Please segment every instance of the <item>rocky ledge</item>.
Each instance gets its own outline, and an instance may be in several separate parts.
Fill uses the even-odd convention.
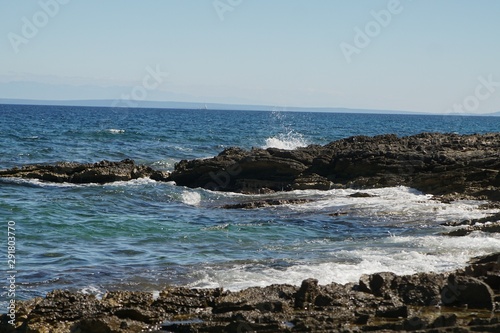
[[[194,187],[201,187],[214,190],[250,193],[265,193],[275,191],[303,189],[326,189],[347,187],[362,188],[404,185],[435,195],[447,196],[451,199],[459,197],[470,197],[500,201],[500,134],[470,135],[425,133],[406,137],[398,137],[394,135],[385,135],[372,137],[360,136],[352,137],[332,142],[324,146],[312,145],[291,151],[273,148],[245,150],[238,148],[228,148],[214,158],[179,162],[169,178],[179,185]]]
[[[17,177],[29,179],[36,179],[53,182],[61,183],[65,182],[70,183],[97,183],[101,184],[118,181],[127,181],[140,178],[148,177],[160,181],[168,180],[169,174],[165,172],[159,171],[143,165],[136,165],[133,160],[127,159],[119,162],[102,161],[97,163],[92,163],[86,164],[71,162],[63,162],[52,165],[27,165],[20,168],[15,168],[7,170],[0,170],[0,177]]]
[[[93,333],[110,332],[117,333],[140,332],[273,332],[386,332],[405,331],[428,332],[500,332],[500,253],[473,259],[467,268],[444,274],[425,273],[403,276],[398,276],[392,273],[380,273],[362,276],[357,283],[318,285],[318,280],[310,279],[303,281],[300,287],[288,285],[274,285],[262,288],[258,287],[232,292],[221,289],[190,289],[177,287],[165,288],[157,297],[145,292],[109,292],[100,299],[93,296],[65,291],[53,291],[45,297],[17,303],[14,322],[7,314],[1,317],[0,332],[61,333],[66,332]]]
[[[444,200],[463,198],[485,199],[500,202],[500,133],[479,135],[466,135],[431,133],[423,133],[406,137],[398,137],[394,135],[384,135],[372,137],[358,136],[335,141],[323,146],[313,145],[289,151],[275,148],[246,150],[239,148],[228,148],[215,157],[207,159],[183,160],[177,163],[172,173],[159,171],[143,165],[137,165],[131,160],[116,162],[103,161],[92,164],[84,164],[65,162],[54,165],[32,165],[0,171],[0,177],[13,177],[32,178],[55,182],[88,183],[103,183],[147,177],[160,181],[175,181],[177,185],[194,188],[199,187],[214,190],[247,193],[267,193],[277,191],[312,189],[328,190],[334,188],[366,188],[405,185],[430,194],[439,195]]]

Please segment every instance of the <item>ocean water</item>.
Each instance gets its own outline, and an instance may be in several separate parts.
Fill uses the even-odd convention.
[[[108,290],[134,290],[157,291],[169,285],[196,287],[223,287],[230,290],[281,283],[300,284],[303,279],[315,276],[321,283],[357,281],[361,274],[385,271],[407,274],[423,271],[444,271],[464,266],[471,257],[500,250],[500,235],[477,232],[465,237],[453,238],[439,235],[446,229],[440,223],[482,217],[495,211],[480,209],[482,202],[468,201],[443,204],[411,188],[399,187],[366,190],[374,197],[366,198],[349,197],[355,190],[299,191],[252,196],[232,193],[219,193],[201,189],[191,189],[145,179],[103,185],[93,184],[83,185],[59,184],[17,179],[0,179],[1,271],[7,277],[7,225],[14,220],[16,228],[16,299],[26,299],[43,295],[54,289],[69,289],[101,295]],[[322,144],[353,135],[373,135],[391,133],[407,135],[425,132],[484,133],[500,129],[500,117],[425,116],[288,112],[277,109],[266,112],[199,110],[125,109],[102,108],[0,105],[0,170],[31,163],[54,163],[60,161],[92,162],[130,158],[159,169],[172,170],[175,163],[183,159],[212,157],[229,146],[293,148],[310,144]],[[310,203],[248,210],[224,210],[222,205],[264,198],[312,198]],[[7,281],[1,285],[0,306],[5,309],[7,302]]]

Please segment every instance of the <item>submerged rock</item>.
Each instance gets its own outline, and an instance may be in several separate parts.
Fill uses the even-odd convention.
[[[260,200],[231,204],[224,205],[223,208],[228,209],[253,209],[265,207],[276,206],[290,204],[301,204],[306,203],[312,201],[309,199],[269,199],[265,200]]]

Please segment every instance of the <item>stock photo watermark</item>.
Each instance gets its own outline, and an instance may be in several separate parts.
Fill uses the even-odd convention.
[[[243,3],[243,0],[213,0],[212,4],[218,16],[221,21],[224,21],[226,13],[234,11],[236,7],[237,7]]]
[[[6,279],[7,283],[7,290],[8,304],[7,309],[8,323],[14,326],[16,317],[16,303],[15,299],[16,295],[16,277],[17,273],[16,266],[16,234],[15,221],[7,221],[7,275]]]
[[[154,69],[150,66],[146,66],[145,70],[147,73],[142,80],[142,84],[134,86],[129,93],[125,93],[121,95],[120,99],[114,101],[112,105],[113,108],[118,107],[137,107],[139,104],[139,102],[146,100],[150,91],[158,89],[163,82],[165,78],[169,75],[168,72],[163,72],[158,64]]]
[[[455,103],[452,107],[448,112],[462,114],[466,112],[473,112],[479,109],[481,102],[485,101],[491,97],[496,91],[498,86],[500,88],[500,82],[494,81],[492,73],[485,78],[484,76],[477,77],[479,82],[475,88],[474,93],[464,98],[461,103]]]
[[[226,189],[231,182],[232,177],[238,176],[242,171],[242,169],[238,162],[234,164],[229,166],[225,170],[221,170],[216,173],[212,172],[208,173],[213,181],[207,184],[206,187],[212,189]]]
[[[28,44],[30,40],[34,39],[39,34],[40,30],[44,28],[49,24],[50,20],[57,16],[61,10],[61,6],[68,4],[71,0],[43,0],[38,2],[40,9],[33,14],[30,19],[24,15],[21,19],[22,25],[19,33],[9,32],[7,36],[13,49],[17,55],[20,51],[20,46]]]
[[[370,15],[374,19],[369,21],[361,28],[355,25],[354,30],[355,34],[352,42],[342,42],[339,46],[345,59],[349,64],[352,63],[354,55],[359,55],[361,51],[370,45],[372,41],[380,35],[384,29],[388,27],[392,22],[393,18],[403,12],[404,8],[400,0],[389,0],[385,9],[382,9],[378,11],[374,10],[370,11]]]

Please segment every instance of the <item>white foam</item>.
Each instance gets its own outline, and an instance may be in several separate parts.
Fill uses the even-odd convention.
[[[104,295],[106,292],[100,288],[94,285],[90,285],[81,289],[80,290],[81,293],[84,294],[92,295],[96,296],[96,298],[100,300]]]
[[[140,186],[148,184],[157,183],[156,181],[149,178],[141,178],[135,179],[128,181],[120,181],[112,182],[104,184],[94,183],[89,183],[81,184],[64,182],[60,183],[44,181],[37,179],[28,179],[17,177],[0,178],[1,182],[25,185],[30,185],[38,187],[56,187],[60,188],[81,187],[89,187],[112,186]]]
[[[185,190],[181,195],[182,202],[188,205],[194,206],[198,206],[200,204],[201,200],[201,196],[198,192]]]
[[[112,134],[121,134],[125,133],[125,130],[121,129],[117,129],[111,128],[112,129],[107,129],[107,133],[108,132]]]
[[[200,278],[188,286],[204,288],[223,287],[230,290],[239,290],[250,287],[257,286],[261,287],[279,283],[284,284],[300,285],[301,281],[311,277],[319,280],[320,284],[357,282],[362,274],[372,274],[378,272],[392,272],[400,275],[413,274],[419,272],[445,272],[464,267],[471,257],[492,253],[500,248],[500,234],[487,235],[480,233],[475,233],[468,236],[458,238],[441,236],[411,237],[388,237],[386,246],[358,248],[357,250],[332,252],[329,261],[311,264],[307,263],[299,263],[284,269],[279,269],[262,266],[261,270],[256,269],[256,265],[235,265],[231,267],[210,267],[202,272]]]
[[[432,195],[428,195],[407,187],[400,186],[386,188],[362,190],[361,192],[369,194],[373,197],[349,197],[359,190],[348,189],[336,189],[328,191],[294,191],[295,197],[300,196],[312,197],[318,199],[309,203],[291,206],[292,210],[308,212],[329,211],[340,211],[355,216],[371,216],[389,220],[394,219],[402,223],[406,222],[420,222],[424,224],[431,221],[435,224],[451,221],[459,221],[470,219],[482,218],[499,211],[495,209],[481,209],[480,206],[487,202],[474,200],[458,201],[447,204],[434,200]]]
[[[144,177],[140,178],[134,179],[127,181],[118,181],[107,183],[103,186],[140,186],[157,183],[157,181],[147,177]]]
[[[301,147],[306,147],[308,144],[306,140],[304,139],[303,135],[294,131],[290,131],[285,134],[281,134],[266,139],[263,147],[264,149],[271,148],[278,148],[288,150],[292,150]]]

